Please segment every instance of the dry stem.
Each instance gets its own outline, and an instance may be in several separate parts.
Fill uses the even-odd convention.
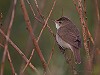
[[[13,75],[15,74],[15,71],[11,61],[10,55],[8,49],[8,39],[6,39],[4,47],[4,51],[2,59],[1,70],[1,75],[3,75],[4,67],[6,57],[6,53],[8,54],[8,58],[10,61],[8,62],[10,62]],[[15,12],[15,8],[17,1],[18,0],[14,0],[13,2],[13,6],[11,18],[10,22],[7,33],[7,37],[10,37],[11,28],[13,23]],[[9,53],[7,53],[7,52],[8,52]]]
[[[42,53],[38,44],[35,37],[33,32],[32,29],[31,24],[27,11],[23,0],[20,0],[21,5],[24,17],[28,30],[30,35],[32,39],[32,41],[39,56],[45,71],[46,71],[46,70],[48,67]]]
[[[27,63],[28,63],[28,59],[27,58],[21,50],[13,43],[11,39],[8,38],[0,28],[0,32],[2,35],[3,36],[7,39],[8,39],[8,42],[14,47],[12,48],[16,48],[15,49],[21,56],[26,62]],[[31,67],[34,72],[35,70],[37,74],[39,74],[38,70],[31,64],[31,61],[29,65]]]
[[[21,74],[23,74],[25,70],[28,66],[31,60],[34,53],[34,49],[33,49],[29,59],[23,70],[22,70]]]
[[[88,63],[87,71],[88,69],[89,74],[91,74],[92,68],[92,63],[90,55],[90,50],[91,52],[89,45],[88,47],[88,42],[87,41],[89,37],[91,41],[94,46],[94,41],[88,29],[87,24],[87,20],[85,20],[86,18],[86,3],[84,3],[84,7],[83,8],[82,0],[73,0],[74,3],[78,12],[80,19],[82,27],[82,31],[83,35],[84,45],[87,55],[88,60],[87,65]],[[85,13],[85,14],[84,15],[84,13]]]
[[[44,25],[44,21],[43,23],[36,15],[32,7],[31,3],[27,0],[27,2],[29,5],[32,12],[34,16],[37,21]],[[50,33],[55,37],[55,35],[52,30],[48,24],[47,22],[47,27]],[[40,10],[39,7],[38,9]],[[39,12],[39,11],[38,10],[38,12]],[[45,19],[44,20],[45,22]]]
[[[38,37],[37,41],[39,41],[39,40],[41,36],[43,31],[47,25],[47,23],[51,15],[53,10],[56,3],[56,0],[54,0],[54,2],[50,12],[47,18],[48,19],[46,19],[44,24]]]

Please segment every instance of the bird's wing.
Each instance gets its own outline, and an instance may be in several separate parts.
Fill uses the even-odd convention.
[[[73,27],[72,29],[72,27],[64,26],[62,27],[60,27],[57,32],[58,34],[64,41],[77,48],[80,48],[81,46],[81,39],[78,29]],[[66,29],[66,27],[67,27],[67,28]]]

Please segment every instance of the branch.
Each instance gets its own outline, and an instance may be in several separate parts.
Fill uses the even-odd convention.
[[[16,75],[12,62],[8,49],[7,52],[8,60],[9,60],[12,71],[13,75]],[[4,47],[0,42],[0,46],[4,48]]]
[[[51,15],[53,10],[56,3],[56,0],[54,0],[53,5],[49,14],[47,18],[48,19],[46,19],[44,24],[38,37],[37,41],[39,41],[39,40],[41,36],[43,31],[47,25],[47,23]]]
[[[42,19],[44,18],[44,17],[41,12],[38,5],[37,0],[34,0],[37,10]]]
[[[14,68],[11,58],[9,51],[7,50],[8,61],[9,61],[12,72],[12,75],[17,75]]]
[[[47,67],[48,68],[45,60],[39,46],[37,42],[36,43],[36,39],[32,30],[31,24],[27,11],[23,0],[20,0],[21,5],[24,17],[28,30],[32,39],[32,41],[39,56],[45,71],[46,71]]]
[[[33,14],[35,19],[39,22],[44,25],[44,21],[43,23],[36,15],[32,7],[31,3],[27,0],[27,4],[28,3],[31,10]],[[55,37],[55,35],[52,30],[48,24],[47,22],[47,27],[50,33]],[[40,10],[40,9],[39,8],[39,10]],[[39,12],[39,11],[38,10],[38,12]],[[45,22],[45,19],[44,20]]]
[[[13,6],[12,11],[10,23],[8,28],[7,35],[8,38],[10,37],[11,28],[13,23],[15,13],[15,9],[17,1],[18,0],[14,0],[13,2]],[[1,75],[3,75],[4,67],[6,56],[7,51],[8,53],[9,55],[8,47],[8,40],[9,39],[6,39],[4,47],[4,51],[2,59],[1,70]],[[14,69],[12,63],[10,63],[12,66],[11,68],[12,70],[13,75],[15,74],[15,70]],[[8,54],[8,59],[10,59],[11,60],[10,55],[9,56]],[[11,61],[10,61],[10,62],[11,62]]]
[[[9,39],[0,28],[0,32],[2,35],[3,36],[7,39],[8,39],[8,42],[14,47],[12,48],[16,48],[15,49],[21,56],[26,62],[27,63],[28,63],[28,59],[27,58],[24,54],[12,41],[12,40]],[[37,74],[39,74],[38,70],[30,63],[29,66],[33,69],[31,70],[36,71]]]
[[[98,23],[100,20],[99,8],[98,2],[99,1],[95,0],[96,9],[97,17]]]
[[[29,59],[27,63],[21,73],[23,75],[23,74],[25,70],[28,66],[31,60],[34,53],[34,49],[33,49]]]
[[[78,4],[78,7],[76,4],[75,0],[73,0],[74,3],[78,12],[80,19],[82,27],[82,31],[84,39],[84,44],[85,50],[88,52],[86,52],[88,56],[90,56],[89,53],[89,51],[87,47],[88,47],[87,44],[87,35],[86,26],[87,28],[85,20],[83,16],[82,3],[82,1],[81,0],[77,0]]]
[[[87,26],[86,15],[86,5],[84,2],[84,6],[83,8],[82,0],[73,0],[74,6],[75,4],[76,10],[77,10],[79,15],[82,28],[83,38],[84,42],[84,46],[87,56],[88,59],[87,63],[88,65],[87,70],[89,73],[90,74],[91,74],[92,68],[92,60],[90,56],[90,50],[91,52],[90,47],[88,44],[87,40],[90,38],[91,41],[94,46],[94,41],[89,31]],[[85,15],[84,13],[85,11]]]
[[[50,56],[49,54],[48,64],[49,66],[49,64],[54,52],[55,41],[54,40],[54,44],[51,51]]]

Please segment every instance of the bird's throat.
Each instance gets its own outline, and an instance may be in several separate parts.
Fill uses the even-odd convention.
[[[56,28],[59,29],[60,28],[59,24],[55,23],[56,24]]]

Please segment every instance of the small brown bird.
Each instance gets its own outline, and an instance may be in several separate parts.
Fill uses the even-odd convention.
[[[71,21],[70,19],[69,21],[69,19],[65,17],[61,17],[60,19],[54,21],[56,25],[57,31],[56,36],[56,40],[58,44],[59,44],[61,48],[65,50],[66,48],[71,50],[72,51],[75,58],[75,62],[78,64],[82,63],[81,62],[80,51],[79,49],[81,48],[81,38],[80,33],[78,29]]]

